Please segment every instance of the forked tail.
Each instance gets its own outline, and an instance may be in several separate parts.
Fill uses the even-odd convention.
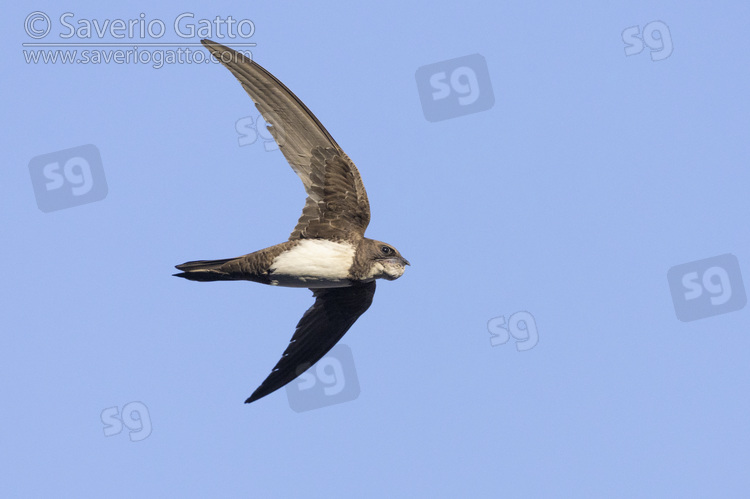
[[[183,272],[172,275],[190,280],[199,281],[233,280],[237,277],[233,277],[230,268],[226,264],[237,259],[233,258],[218,260],[204,260],[187,262],[175,267]]]

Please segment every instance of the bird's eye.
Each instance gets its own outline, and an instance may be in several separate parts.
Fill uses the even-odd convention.
[[[391,254],[392,250],[390,247],[386,246],[382,246],[381,248],[381,252],[386,255],[387,255]]]

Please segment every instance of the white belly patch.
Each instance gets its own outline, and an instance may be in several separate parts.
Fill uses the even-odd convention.
[[[271,284],[280,286],[313,288],[338,287],[350,285],[347,277],[354,258],[355,250],[354,246],[348,243],[339,243],[326,240],[311,239],[302,241],[292,249],[277,256],[271,264],[270,269]]]

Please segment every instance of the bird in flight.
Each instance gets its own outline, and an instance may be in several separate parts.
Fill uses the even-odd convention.
[[[302,287],[312,290],[315,302],[302,316],[287,348],[270,374],[245,402],[250,403],[275,391],[293,380],[323,357],[343,336],[372,303],[377,279],[395,280],[402,276],[409,263],[392,245],[364,237],[371,216],[366,191],[357,168],[315,116],[285,85],[254,61],[223,45],[204,39],[202,43],[240,82],[269,126],[269,130],[289,164],[304,184],[307,197],[301,216],[287,241],[252,253],[229,259],[192,261],[176,266],[181,272],[173,275],[195,281],[246,280],[275,286]]]

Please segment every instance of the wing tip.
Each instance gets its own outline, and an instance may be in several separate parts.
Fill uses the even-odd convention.
[[[259,388],[249,397],[245,400],[244,404],[249,404],[263,397],[269,393],[259,393],[260,388]]]
[[[252,62],[252,60],[241,53],[229,47],[209,39],[201,39],[201,44],[220,62],[225,66],[231,62],[239,63],[246,62]],[[230,54],[227,56],[223,55],[225,54]]]

